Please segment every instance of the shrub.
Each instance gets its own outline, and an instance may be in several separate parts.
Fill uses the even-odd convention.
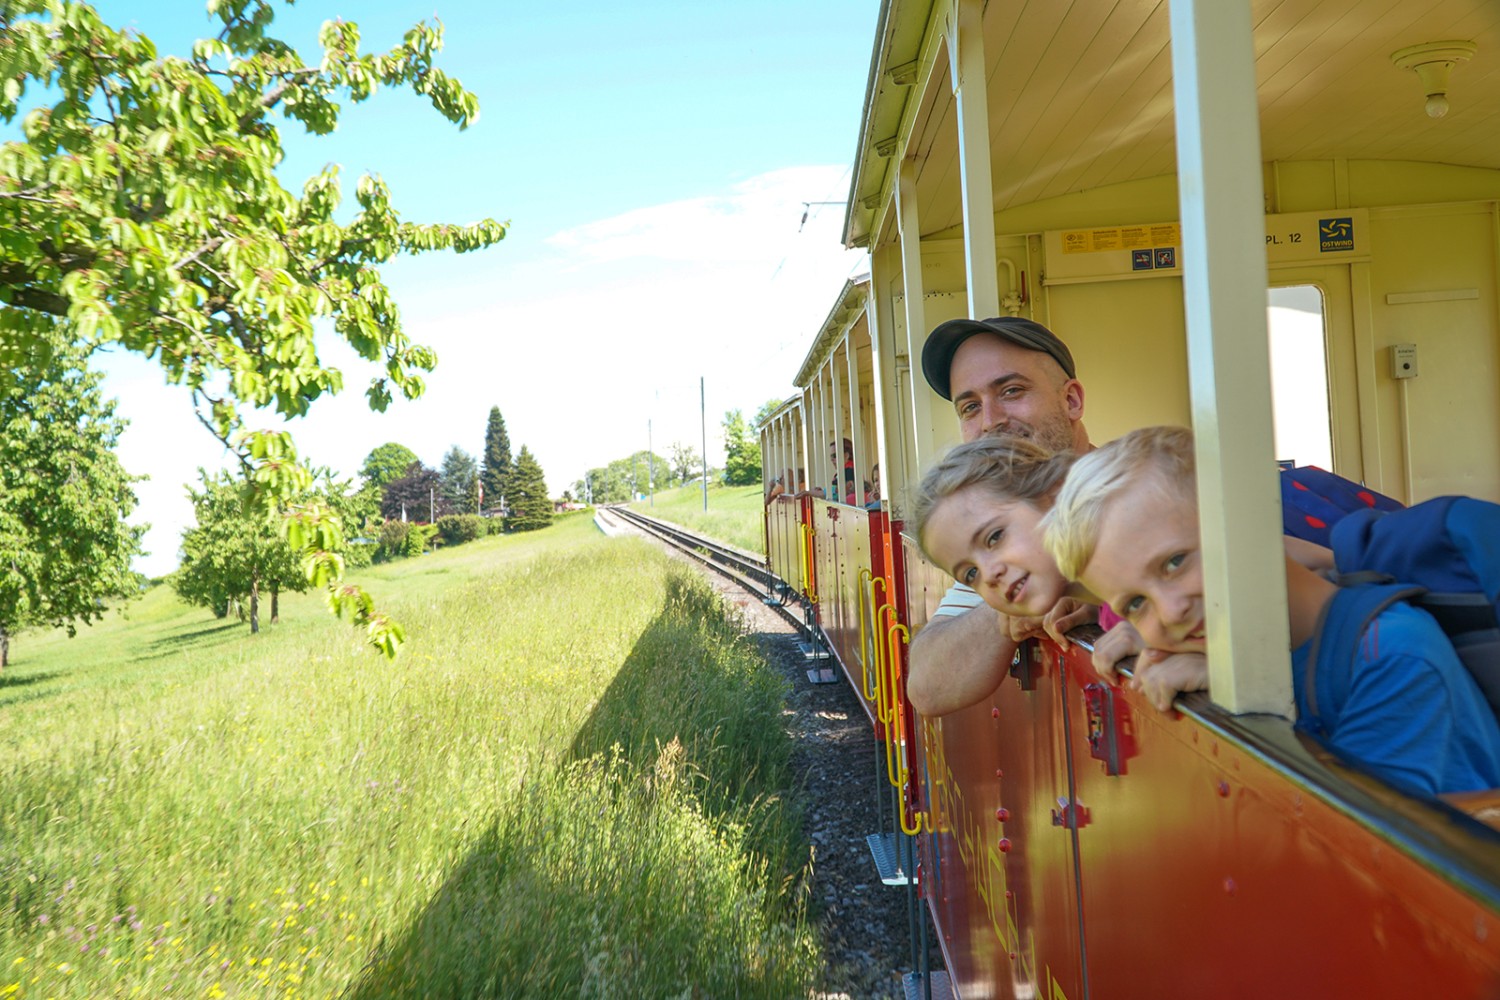
[[[406,522],[397,520],[388,520],[382,525],[379,532],[379,540],[374,555],[375,561],[382,562],[405,557],[407,553],[408,540],[413,526]]]
[[[446,545],[455,545],[473,541],[487,533],[484,519],[472,514],[446,515],[438,519],[436,527],[439,536]]]
[[[380,543],[372,541],[359,541],[350,543],[344,553],[345,564],[347,568],[355,569],[367,567],[374,561]]]
[[[404,555],[408,557],[416,557],[422,555],[425,548],[428,535],[422,526],[410,523],[404,542]]]

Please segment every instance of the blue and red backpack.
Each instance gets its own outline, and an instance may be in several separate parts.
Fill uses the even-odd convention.
[[[1425,610],[1437,620],[1492,711],[1500,718],[1500,505],[1468,497],[1445,496],[1392,512],[1371,508],[1346,514],[1331,526],[1330,539],[1341,588],[1325,610],[1306,675],[1304,693],[1311,717],[1300,720],[1314,730],[1331,728],[1333,720],[1320,719],[1318,706],[1340,704],[1349,687],[1360,638],[1376,615],[1398,600]]]
[[[1283,469],[1280,477],[1284,534],[1329,547],[1331,527],[1349,513],[1368,510],[1389,511],[1405,509],[1400,502],[1315,466],[1303,466]]]

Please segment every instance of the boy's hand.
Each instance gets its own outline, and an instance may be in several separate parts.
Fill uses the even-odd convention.
[[[1132,688],[1141,693],[1158,711],[1169,712],[1177,694],[1189,691],[1208,690],[1208,678],[1206,656],[1200,653],[1172,653],[1146,648],[1137,658]]]
[[[1075,627],[1097,621],[1098,611],[1096,606],[1065,596],[1042,619],[1043,630],[1065,651],[1072,646],[1065,633]]]
[[[1134,627],[1128,622],[1120,622],[1108,631],[1096,642],[1092,658],[1092,667],[1101,677],[1112,683],[1118,683],[1117,665],[1120,661],[1141,653],[1145,648],[1144,641]]]

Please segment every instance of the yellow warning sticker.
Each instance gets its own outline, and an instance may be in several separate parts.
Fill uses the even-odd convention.
[[[1063,253],[1068,254],[1078,254],[1180,246],[1180,226],[1175,223],[1164,224],[1099,228],[1094,229],[1066,231],[1061,234]]]

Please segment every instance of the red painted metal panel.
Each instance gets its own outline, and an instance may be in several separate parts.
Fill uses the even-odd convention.
[[[1053,723],[1061,711],[1062,678],[1055,664],[1040,664],[1029,691],[1014,677],[1003,683],[987,701],[925,724],[925,765],[929,782],[935,884],[932,904],[948,958],[951,978],[962,997],[1053,996],[1082,997],[1077,889],[1070,832],[1051,823],[1051,810],[1068,789],[1066,751],[1061,728]]]
[[[1081,651],[1064,657],[1049,650],[1053,665],[1064,664],[1078,804],[1084,811],[1079,831],[1090,991],[1093,996],[1348,997],[1398,996],[1489,997],[1500,995],[1500,917],[1411,857],[1391,836],[1371,829],[1310,786],[1294,780],[1261,755],[1190,716],[1159,714],[1130,692],[1116,691],[1117,724],[1128,730],[1129,744],[1118,776],[1090,755],[1087,688],[1098,683]]]

